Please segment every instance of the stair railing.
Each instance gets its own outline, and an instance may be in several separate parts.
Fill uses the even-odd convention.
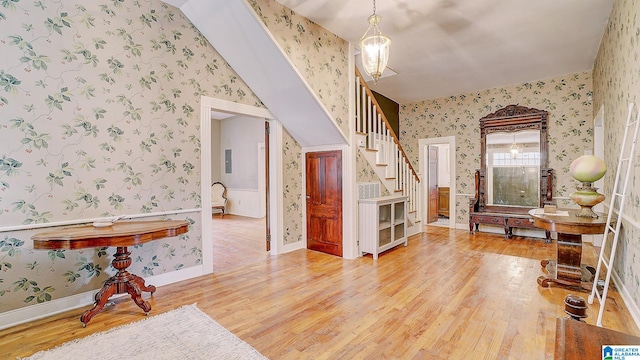
[[[377,151],[376,158],[377,165],[386,166],[386,178],[394,180],[394,191],[399,192],[408,197],[408,212],[416,212],[416,218],[420,219],[421,210],[420,203],[420,179],[399,142],[398,138],[385,116],[382,112],[378,103],[356,67],[356,132],[367,136],[365,145],[366,151]]]

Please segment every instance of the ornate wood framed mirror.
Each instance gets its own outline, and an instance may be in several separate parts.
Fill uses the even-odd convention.
[[[481,168],[475,172],[476,184],[475,195],[470,204],[470,231],[479,224],[499,225],[504,226],[506,238],[512,237],[512,227],[534,227],[528,220],[528,211],[533,208],[539,208],[552,203],[552,186],[553,181],[552,170],[548,168],[547,123],[548,115],[546,111],[515,105],[510,105],[480,119],[481,147]]]

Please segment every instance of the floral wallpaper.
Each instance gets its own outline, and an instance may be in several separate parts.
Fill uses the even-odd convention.
[[[348,60],[348,43],[309,20],[276,2],[269,0],[250,0],[249,2],[284,51],[318,97],[343,133],[348,135],[350,125],[348,121],[349,105]],[[303,175],[302,148],[286,130],[283,136],[283,168],[284,190],[283,200],[284,212],[284,243],[289,244],[303,240],[303,230],[306,225],[306,220],[303,216],[303,210],[307,203],[303,199],[304,186]]]
[[[199,98],[203,95],[259,106],[261,102],[179,11],[158,0],[74,2],[13,0],[0,2],[0,157],[0,222],[3,227],[126,214],[142,214],[200,207],[200,169]],[[75,251],[34,251],[30,237],[41,230],[0,232],[0,313],[96,289],[114,272],[110,265],[113,249],[100,248]],[[176,238],[163,239],[132,248],[133,257],[132,272],[148,276],[190,267],[202,263],[200,213],[188,213],[169,217],[191,221],[190,231]]]
[[[380,182],[379,178],[370,164],[361,150],[356,152],[356,167],[357,171],[356,178],[357,182]],[[383,187],[381,184],[381,190]]]
[[[200,207],[199,97],[204,95],[256,106],[263,106],[261,102],[180,11],[158,0],[101,1],[79,4],[45,0],[31,2],[13,0],[0,3],[0,133],[2,159],[0,177],[0,218],[2,226],[41,223],[124,214],[148,213]],[[33,250],[30,238],[36,230],[2,232],[0,236],[0,313],[98,288],[114,271],[110,266],[111,252],[108,248],[51,252]],[[343,131],[348,134],[348,43],[271,0],[250,0],[251,4]],[[155,275],[201,263],[201,225],[196,214],[170,216],[192,222],[189,232],[176,239],[164,239],[136,247],[131,271],[143,275]],[[301,146],[285,131],[284,165],[285,243],[303,240]]]
[[[474,171],[480,167],[480,144],[479,119],[507,105],[514,104],[549,111],[548,123],[549,167],[554,169],[555,183],[554,197],[566,197],[575,190],[576,181],[568,174],[569,164],[587,149],[592,149],[593,117],[591,100],[592,90],[592,78],[590,73],[584,72],[465,94],[455,95],[436,99],[404,104],[400,108],[400,142],[414,167],[418,169],[419,139],[447,136],[456,136],[456,180],[457,192],[461,194],[473,194],[475,186]],[[458,196],[456,201],[455,223],[468,224],[468,197]]]
[[[356,154],[356,181],[359,183],[365,183],[378,182],[380,185],[380,196],[387,196],[391,195],[390,191],[386,188],[385,184],[381,178],[377,175],[374,169],[372,164],[367,159],[364,153],[366,150],[359,148]]]
[[[615,171],[618,161],[626,123],[629,102],[635,103],[635,116],[640,112],[640,22],[637,15],[640,11],[640,2],[629,0],[615,0],[608,26],[603,37],[594,67],[594,105],[593,110],[595,115],[603,106],[604,114],[605,161],[610,168],[605,177],[604,194],[611,194],[615,178]],[[621,277],[624,286],[635,302],[636,310],[640,307],[640,148],[637,144],[632,162],[632,172],[629,180],[621,232],[614,265],[616,273]]]
[[[306,221],[302,216],[303,207],[306,206],[306,201],[303,201],[303,193],[305,190],[305,186],[302,181],[303,175],[302,154],[302,148],[285,129],[283,132],[283,182],[284,186],[283,193],[283,206],[284,210],[283,219],[283,229],[284,245],[289,244],[304,240],[303,237],[303,229],[306,225]]]

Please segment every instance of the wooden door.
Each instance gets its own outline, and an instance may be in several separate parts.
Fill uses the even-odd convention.
[[[427,223],[437,222],[438,218],[438,197],[437,178],[438,156],[438,148],[435,146],[428,146],[428,206]]]
[[[306,199],[307,229],[307,249],[319,251],[338,256],[342,256],[342,184],[341,151],[306,153]]]

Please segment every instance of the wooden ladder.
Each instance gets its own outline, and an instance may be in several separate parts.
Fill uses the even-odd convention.
[[[608,215],[597,267],[594,279],[592,290],[588,298],[589,305],[593,303],[594,298],[598,299],[600,306],[596,325],[602,327],[602,319],[613,267],[622,219],[625,202],[625,196],[632,164],[632,160],[636,143],[640,121],[640,112],[639,110],[634,122],[632,117],[634,103],[629,103],[628,115],[617,168]],[[613,236],[610,256],[608,260],[605,253],[607,246],[608,236],[611,232]],[[629,130],[632,126],[635,126],[629,147],[627,147],[627,141]],[[599,278],[603,265],[606,269],[606,275],[603,285]],[[612,226],[612,215],[617,216],[617,220]],[[627,168],[622,174],[623,166]],[[622,184],[619,181],[624,177]],[[601,293],[598,287],[602,288]]]

